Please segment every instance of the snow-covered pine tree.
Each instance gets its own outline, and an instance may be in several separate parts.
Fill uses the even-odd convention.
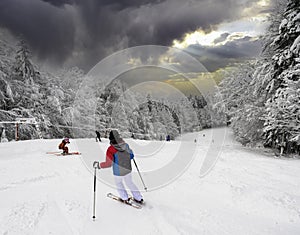
[[[122,102],[119,101],[115,103],[114,106],[111,116],[112,118],[111,123],[112,121],[112,127],[117,129],[122,133],[123,133],[122,137],[126,137],[130,136],[129,133],[129,122],[127,113],[123,102]]]
[[[12,91],[10,85],[7,80],[8,80],[8,75],[10,74],[11,66],[12,62],[14,61],[14,57],[15,51],[12,45],[11,45],[7,42],[1,38],[0,41],[0,119],[5,120],[11,120],[4,117],[7,116],[7,111],[2,118],[1,112],[2,114],[1,110],[8,111],[11,103],[13,103],[13,96]]]
[[[14,107],[27,113],[26,115],[30,115],[30,109],[33,109],[42,96],[39,91],[39,85],[35,83],[39,76],[39,72],[35,70],[34,66],[30,59],[30,53],[28,48],[25,42],[22,39],[18,45],[19,47],[16,54],[14,63],[11,68],[11,73],[9,76],[9,82],[11,85],[14,95],[14,99],[15,101],[13,105]]]
[[[96,111],[95,112],[95,119],[96,129],[99,131],[104,135],[106,131],[109,127],[108,123],[109,125],[110,121],[111,123],[109,115],[106,109],[105,108],[105,101],[102,97],[98,98]]]
[[[43,95],[40,90],[41,87],[39,83],[40,79],[40,73],[39,73],[30,59],[30,52],[25,42],[22,40],[18,45],[18,49],[16,53],[15,59],[11,67],[11,71],[8,75],[7,81],[12,92],[13,102],[10,103],[7,109],[14,112],[16,116],[21,117],[34,117],[38,118],[39,114],[42,109],[40,108],[43,103]],[[35,127],[31,125],[21,125],[20,128],[21,138],[23,139],[34,138],[39,136]]]
[[[249,62],[240,65],[236,68],[226,72],[225,77],[219,86],[220,88],[221,97],[218,98],[219,102],[216,102],[216,107],[221,110],[224,110],[223,104],[225,104],[225,114],[227,115],[238,140],[245,144],[256,142],[261,140],[261,131],[263,127],[263,120],[261,120],[261,116],[264,110],[263,105],[265,101],[253,94],[253,74],[255,69],[254,63]]]
[[[32,63],[29,57],[30,57],[30,53],[29,49],[24,40],[21,40],[18,45],[18,48],[17,53],[15,58],[15,62],[12,68],[13,72],[14,78],[26,82],[24,83],[29,84],[33,83],[34,79],[36,76],[36,72]]]
[[[150,137],[149,133],[150,129],[151,116],[150,116],[148,104],[147,103],[143,103],[139,105],[139,107],[138,111],[139,115],[137,119],[137,121],[140,131],[141,129],[141,134],[142,134],[144,139],[149,139]]]
[[[269,97],[266,103],[266,111],[265,118],[266,118],[264,130],[265,136],[265,145],[280,148],[281,152],[288,149],[288,147],[291,143],[291,139],[299,134],[299,98],[300,94],[298,89],[300,77],[300,2],[297,0],[289,0],[284,11],[281,16],[281,22],[278,28],[278,35],[274,37],[269,49],[275,51],[269,63],[271,68],[266,75],[270,78],[270,82],[266,88],[269,92]]]
[[[183,132],[192,132],[199,124],[197,115],[196,110],[197,110],[196,106],[193,105],[196,101],[193,99],[196,98],[191,96],[187,99],[182,99],[180,102],[180,110],[177,109],[177,111],[180,116],[180,121],[179,125],[181,126]]]
[[[0,71],[0,110],[8,110],[10,105],[14,102],[13,94],[11,88],[9,84],[6,80],[8,76]],[[3,119],[1,120],[7,120],[5,119],[1,118]]]
[[[141,134],[142,132],[142,131],[139,126],[138,124],[138,120],[139,114],[138,109],[134,109],[129,115],[129,131],[130,131],[132,135],[133,133],[134,138],[141,138],[140,132]]]

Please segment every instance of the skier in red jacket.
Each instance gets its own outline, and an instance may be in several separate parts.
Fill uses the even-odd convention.
[[[61,154],[68,154],[69,152],[68,147],[66,145],[70,143],[69,138],[64,138],[60,144],[59,144],[58,148],[63,150],[63,153]]]
[[[106,161],[100,163],[96,161],[94,163],[94,167],[99,169],[113,167],[113,172],[117,189],[121,199],[125,202],[129,200],[127,192],[124,186],[123,181],[124,181],[130,190],[133,196],[134,201],[139,203],[143,203],[143,198],[137,187],[133,182],[131,173],[132,169],[131,165],[131,161],[134,157],[134,155],[128,144],[124,142],[123,138],[120,138],[119,134],[116,130],[112,130],[109,135],[110,145],[107,150],[106,155]]]

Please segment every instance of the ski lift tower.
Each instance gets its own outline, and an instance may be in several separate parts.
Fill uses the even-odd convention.
[[[15,140],[18,141],[19,139],[19,125],[22,124],[29,124],[36,125],[38,128],[38,124],[35,119],[36,118],[16,118],[16,120],[14,121],[6,121],[0,122],[0,124],[15,124]]]
[[[36,118],[16,118],[16,127],[15,138],[17,142],[19,139],[19,125],[22,124],[29,124],[36,125],[37,123],[35,119]]]

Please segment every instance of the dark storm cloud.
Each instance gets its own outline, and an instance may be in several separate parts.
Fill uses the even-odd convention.
[[[43,0],[41,1],[47,2],[55,6],[61,6],[67,4],[73,4],[74,2],[74,0]]]
[[[190,0],[186,1],[178,0],[157,0],[153,1],[147,0],[60,0],[0,0],[0,24],[11,31],[15,35],[22,35],[27,41],[35,54],[40,58],[60,65],[64,62],[68,65],[77,65],[82,68],[89,69],[101,59],[115,51],[132,46],[150,44],[164,45],[168,46],[172,45],[173,40],[182,38],[185,33],[194,31],[199,28],[209,31],[222,22],[239,18],[241,10],[245,6],[245,2],[249,5],[258,0],[245,0],[243,5],[235,0]]]
[[[25,39],[36,55],[43,59],[52,60],[56,60],[57,63],[62,63],[72,51],[74,46],[73,42],[75,34],[75,30],[72,19],[71,20],[69,13],[65,11],[44,3],[37,0],[28,0],[24,1],[20,0],[0,0],[0,26],[7,28],[16,36]]]
[[[194,31],[199,28],[209,32],[214,26],[220,23],[225,19],[234,19],[239,14],[240,8],[234,1],[228,0],[223,1],[215,0],[193,1],[179,1],[169,0],[155,6],[148,5],[141,7],[137,10],[132,10],[133,15],[129,25],[130,41],[133,44],[140,43],[140,40],[156,44],[169,45],[174,41],[172,40],[181,38],[185,33]],[[227,5],[228,9],[224,12],[224,5]]]
[[[258,40],[254,40],[250,37],[247,36],[242,38],[227,42],[227,43],[221,46],[213,47],[208,49],[208,52],[216,57],[221,58],[235,58],[233,59],[242,58],[253,58],[259,55],[261,48],[261,42]]]
[[[222,34],[221,34],[219,38],[215,39],[213,43],[215,44],[225,41],[230,34],[228,33],[224,33]]]
[[[204,46],[196,44],[195,45],[191,45],[185,50],[189,53],[195,57],[206,67],[208,71],[214,71],[218,69],[218,68],[222,68],[227,66],[231,64],[240,62],[258,57],[261,51],[261,43],[262,43],[260,39],[254,39],[247,36],[242,38],[233,40],[228,42],[223,45],[213,46]]]
[[[124,8],[128,7],[135,6],[135,7],[147,4],[153,4],[165,1],[163,0],[98,0],[94,1],[86,0],[42,0],[42,1],[51,3],[52,4],[56,6],[61,6],[67,4],[73,4],[82,5],[87,4],[84,2],[91,2],[94,7],[101,6],[105,6],[110,5],[108,6],[113,6],[120,9],[120,8]]]

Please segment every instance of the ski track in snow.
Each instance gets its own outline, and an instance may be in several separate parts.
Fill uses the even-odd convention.
[[[2,221],[1,220],[2,227],[1,225],[0,230],[1,234],[5,235],[12,234],[32,234],[32,233],[47,209],[47,204],[48,203],[44,202],[38,204],[34,203],[30,203],[26,202],[16,206],[10,210],[10,212],[8,216]]]
[[[208,149],[211,139],[210,130],[204,130],[197,135],[197,155],[187,170],[175,181],[165,186],[153,191],[143,193],[146,203],[141,211],[107,198],[106,193],[111,192],[117,194],[115,189],[97,180],[96,221],[92,221],[93,185],[93,172],[87,169],[86,165],[95,160],[102,161],[108,144],[105,138],[102,143],[94,143],[95,139],[76,140],[77,144],[72,141],[69,149],[82,152],[82,156],[70,157],[49,156],[46,151],[55,151],[60,140],[41,140],[0,143],[0,234],[6,235],[15,234],[34,234],[38,235],[49,234],[199,234],[300,234],[300,161],[295,159],[277,159],[273,158],[263,150],[245,148],[233,140],[232,133],[228,132],[222,147],[220,157],[212,171],[204,177],[199,177],[202,160]],[[137,157],[141,171],[145,166],[148,177],[148,169],[159,169],[159,162],[163,165],[169,162],[170,158],[161,159],[167,151],[172,155],[177,148],[175,142],[162,145],[157,141],[151,144],[157,144],[161,150],[157,153],[153,150],[153,162],[149,156],[144,162],[142,158]],[[142,140],[137,154],[142,153],[142,149],[147,143]],[[112,169],[103,169],[97,174],[110,174]],[[136,147],[140,141],[135,141]]]
[[[55,177],[55,175],[50,175],[52,176],[41,176],[28,179],[25,179],[17,182],[13,182],[8,185],[0,187],[0,191],[2,191],[16,187],[20,185],[22,186],[26,186],[27,184],[39,182],[44,181],[50,180],[48,179]]]

